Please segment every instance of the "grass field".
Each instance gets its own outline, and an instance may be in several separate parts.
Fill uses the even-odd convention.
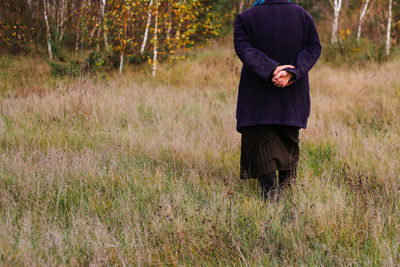
[[[121,77],[111,74],[108,79],[48,80],[45,75],[47,69],[35,60],[13,59],[14,63],[7,63],[7,58],[2,59],[3,74],[12,69],[16,80],[27,79],[32,81],[3,94],[0,102],[0,265],[11,266],[69,265],[206,266],[224,265],[235,266],[328,266],[338,265],[373,266],[398,266],[400,262],[400,90],[400,61],[354,67],[334,68],[320,62],[311,72],[312,111],[308,129],[301,131],[301,158],[296,185],[284,193],[279,201],[264,203],[258,195],[259,189],[256,181],[239,181],[240,136],[235,130],[235,111],[240,65],[230,44],[216,42],[177,64],[161,63],[157,78],[153,80],[147,70],[128,70]],[[3,85],[11,88],[10,75],[2,77]],[[30,72],[26,64],[36,67]]]

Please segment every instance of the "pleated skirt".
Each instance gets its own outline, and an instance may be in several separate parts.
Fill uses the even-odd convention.
[[[268,174],[277,170],[286,171],[295,170],[297,167],[299,156],[299,127],[283,125],[258,125],[256,126],[250,126],[241,128],[240,131],[242,135],[241,144],[240,173],[240,178],[243,179],[257,178],[263,175]]]

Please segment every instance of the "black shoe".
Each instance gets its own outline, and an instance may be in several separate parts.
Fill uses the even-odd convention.
[[[263,175],[259,177],[259,183],[261,187],[261,194],[264,200],[274,198],[273,196],[275,195],[276,187],[276,176],[275,172],[264,175]]]

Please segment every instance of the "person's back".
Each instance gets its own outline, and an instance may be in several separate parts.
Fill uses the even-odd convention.
[[[279,170],[279,184],[288,184],[290,179],[295,178],[299,153],[299,128],[306,128],[310,110],[310,101],[308,77],[308,72],[316,62],[320,55],[321,49],[318,35],[311,16],[302,8],[285,0],[258,0],[254,6],[237,15],[234,30],[234,45],[236,53],[243,64],[239,86],[238,98],[236,114],[237,120],[237,129],[242,135],[241,147],[240,174],[240,179],[258,178],[265,198],[276,183],[275,171]]]
[[[254,47],[262,51],[275,60],[283,64],[290,64],[292,59],[298,54],[305,45],[306,25],[308,19],[308,15],[303,8],[285,1],[270,1],[263,5],[250,8],[239,15],[245,25]]]
[[[237,15],[235,23],[234,42],[236,53],[243,63],[239,92],[237,111],[238,127],[239,132],[241,127],[262,124],[276,124],[291,125],[306,128],[310,109],[308,72],[316,62],[321,52],[320,42],[311,16],[302,8],[285,0],[270,0],[259,6],[252,7]],[[284,88],[276,87],[272,81],[272,73],[277,66],[286,64],[294,65],[295,69],[285,69],[294,75],[293,84]]]

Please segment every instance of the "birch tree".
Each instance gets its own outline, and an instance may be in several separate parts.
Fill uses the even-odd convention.
[[[172,19],[171,5],[169,1],[168,0],[167,15],[167,26],[166,39],[169,45],[169,43],[170,43],[172,27],[172,23],[173,17]]]
[[[154,37],[154,44],[153,59],[152,76],[155,77],[157,68],[157,64],[158,44],[158,25],[159,9],[159,5],[158,0],[156,0],[156,5],[155,18]]]
[[[244,0],[240,0],[239,6],[239,10],[238,13],[241,13],[243,10],[244,4]]]
[[[51,41],[50,43],[51,38],[50,27],[48,18],[48,14],[47,9],[48,11],[47,1],[45,0],[43,0],[43,6],[44,16],[46,27],[47,43],[48,51],[50,59],[53,59],[52,49],[51,46]]]
[[[149,9],[147,14],[147,18],[145,30],[143,38],[143,40],[140,52],[142,55],[144,52],[144,50],[147,42],[149,30],[151,22],[152,12],[152,10],[153,0],[150,0],[149,7],[148,7]]]
[[[80,25],[81,17],[84,5],[85,5],[85,0],[82,0],[78,5],[78,10],[74,12],[76,12],[75,30],[75,55],[77,55],[79,51],[79,46],[80,38]],[[76,10],[76,5],[75,8]]]
[[[333,14],[333,20],[331,38],[331,43],[333,43],[337,42],[337,36],[339,21],[339,16],[342,6],[342,0],[329,0],[331,5],[332,5],[334,13]]]
[[[107,49],[108,49],[108,45],[107,30],[106,19],[105,12],[106,4],[106,0],[100,0],[100,6],[102,19],[102,23],[103,27],[102,28],[103,34],[104,44],[106,48]]]
[[[124,57],[126,49],[127,43],[127,37],[128,31],[127,33],[128,21],[128,8],[125,4],[122,8],[123,13],[122,16],[122,21],[123,31],[124,32],[120,31],[120,40],[121,44],[120,55],[120,60],[119,75],[123,74],[122,73],[124,61]]]
[[[358,27],[357,34],[357,39],[360,39],[361,35],[362,28],[362,24],[364,20],[364,18],[368,10],[368,7],[370,0],[365,0],[365,3],[363,0],[363,3],[360,14]]]
[[[391,30],[392,12],[392,0],[389,0],[388,18],[387,24],[386,39],[386,55],[388,56],[390,52],[390,44]]]
[[[184,9],[180,2],[179,2],[175,4],[176,11],[177,10],[179,10],[180,15],[179,16],[178,23],[175,35],[175,40],[179,42],[181,30],[183,19],[184,11],[183,11]]]
[[[122,72],[127,56],[133,64],[140,64],[146,61],[150,63],[155,75],[159,59],[179,59],[184,58],[183,54],[194,47],[195,42],[207,39],[218,34],[217,29],[222,26],[221,22],[228,17],[221,16],[220,20],[216,18],[216,14],[213,10],[215,3],[208,0],[67,0],[0,0],[0,50],[15,53],[28,49],[34,42],[37,47],[43,42],[43,46],[51,59],[56,58],[53,42],[62,42],[66,36],[71,36],[71,42],[60,43],[59,49],[72,48],[77,58],[79,50],[100,51],[103,45],[109,49],[109,64]],[[235,5],[230,10],[229,14],[240,7],[244,9],[248,4],[248,0],[235,0]],[[142,56],[147,47],[153,53],[147,57]]]
[[[59,41],[63,41],[62,40],[64,36],[65,27],[66,13],[67,13],[66,10],[67,9],[65,4],[65,0],[61,0],[61,2],[59,14],[59,19],[58,17],[59,22],[58,25]]]

